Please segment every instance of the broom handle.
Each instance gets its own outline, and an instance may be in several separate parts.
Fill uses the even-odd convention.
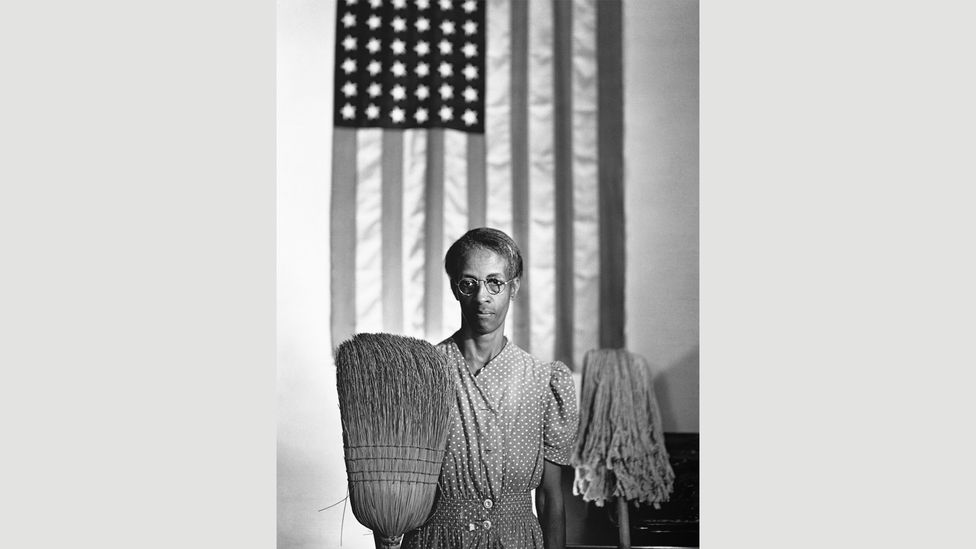
[[[391,538],[387,538],[381,534],[374,532],[374,537],[375,549],[399,549],[403,539],[403,534]]]
[[[631,549],[629,518],[629,510],[626,498],[618,496],[617,498],[618,521],[619,549]]]

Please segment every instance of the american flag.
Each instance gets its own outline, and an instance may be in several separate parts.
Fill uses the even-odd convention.
[[[440,127],[480,133],[484,132],[484,40],[485,7],[483,3],[471,0],[461,2],[420,0],[413,2],[406,0],[349,0],[339,3],[337,32],[335,94],[335,126],[355,127],[414,128]]]
[[[356,332],[385,331],[439,342],[461,325],[443,268],[443,256],[448,246],[470,228],[489,225],[507,232],[521,245],[525,263],[522,288],[510,311],[506,335],[543,360],[559,359],[574,367],[590,348],[624,346],[624,236],[621,0],[338,0],[336,14],[331,254],[332,340],[335,346]]]

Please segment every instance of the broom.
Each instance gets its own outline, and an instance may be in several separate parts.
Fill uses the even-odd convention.
[[[399,548],[404,533],[421,526],[427,518],[432,508],[446,444],[454,389],[447,368],[446,358],[427,342],[403,336],[363,333],[340,344],[335,357],[339,401],[350,502],[354,515],[359,522],[376,533],[382,546],[390,549]]]

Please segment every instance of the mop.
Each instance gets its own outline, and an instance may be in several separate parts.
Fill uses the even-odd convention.
[[[621,548],[629,547],[628,501],[657,507],[668,500],[673,489],[674,476],[665,446],[660,413],[654,393],[651,372],[644,358],[621,349],[601,349],[588,351],[584,358],[582,373],[579,437],[571,461],[575,469],[573,493],[601,507],[609,500],[617,500]]]

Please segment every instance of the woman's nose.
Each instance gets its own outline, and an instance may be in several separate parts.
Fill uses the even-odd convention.
[[[475,296],[480,301],[485,301],[489,300],[492,296],[488,290],[486,281],[479,281],[477,289]]]

